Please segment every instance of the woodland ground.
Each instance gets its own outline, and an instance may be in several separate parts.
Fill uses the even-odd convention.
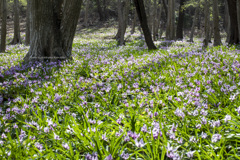
[[[148,51],[144,42],[144,38],[137,33],[133,35],[128,34],[126,46],[117,46],[116,40],[112,39],[116,33],[116,28],[91,28],[79,30],[74,41],[73,50],[74,62],[20,64],[29,47],[22,45],[8,46],[7,53],[0,54],[0,91],[1,95],[0,114],[0,159],[85,159],[89,160],[96,159],[155,159],[240,159],[240,125],[239,121],[240,107],[240,61],[239,48],[235,46],[226,46],[210,47],[206,49],[202,48],[202,39],[195,39],[195,43],[190,43],[185,40],[176,42],[162,41],[155,42],[159,49],[155,51]],[[13,37],[9,34],[8,41]]]

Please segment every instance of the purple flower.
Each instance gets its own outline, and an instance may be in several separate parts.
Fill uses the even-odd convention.
[[[181,109],[177,108],[174,113],[175,113],[175,115],[184,119],[185,115],[183,111]]]
[[[53,101],[58,102],[59,102],[59,100],[63,97],[57,93],[55,95],[55,100]]]
[[[105,160],[112,160],[113,158],[111,154],[108,156],[107,156]]]
[[[219,134],[214,134],[212,137],[212,141],[213,143],[216,142],[221,139],[222,136]]]
[[[43,145],[37,142],[35,143],[35,147],[41,151],[43,149]]]
[[[3,101],[3,98],[1,94],[0,97],[0,105]]]
[[[125,155],[124,151],[121,155],[122,158],[126,160],[129,158],[129,154],[127,152]]]
[[[201,135],[202,138],[205,139],[207,138],[207,134],[202,132]]]
[[[48,127],[45,127],[44,130],[45,133],[49,133],[49,131],[50,131]]]
[[[147,131],[147,125],[145,123],[141,129],[141,131],[146,133]]]
[[[146,146],[145,145],[144,141],[143,140],[142,138],[138,143],[137,138],[135,141],[135,145],[139,148]]]
[[[69,145],[67,143],[63,143],[65,144],[62,144],[63,148],[64,148],[68,150],[70,149]]]
[[[231,121],[231,116],[230,115],[226,115],[224,119],[223,120],[227,123],[230,119]]]
[[[188,158],[192,158],[195,152],[196,151],[190,151],[186,153]]]
[[[130,141],[130,137],[127,135],[126,137],[125,135],[124,141],[126,142]]]

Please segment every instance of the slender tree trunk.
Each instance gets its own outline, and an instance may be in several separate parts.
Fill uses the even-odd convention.
[[[219,20],[218,5],[218,0],[213,0],[213,13],[214,29],[214,46],[222,45],[221,44],[220,30],[219,27]]]
[[[88,14],[89,10],[88,12],[89,8],[90,0],[86,0],[85,8],[84,21],[84,26],[88,27]]]
[[[185,9],[184,11],[183,6],[185,2],[185,0],[180,0],[179,12],[179,16],[178,20],[177,29],[176,38],[182,40],[183,38],[183,25],[184,21]]]
[[[118,0],[118,22],[119,20],[118,25],[118,31],[116,37],[117,43],[118,41],[118,45],[125,45],[124,36],[126,32],[128,19],[130,5],[130,1],[128,0]]]
[[[30,45],[30,7],[31,3],[30,5],[31,1],[32,0],[27,0],[27,6],[26,17],[27,15],[26,20],[26,34],[25,43],[26,45]]]
[[[238,26],[239,38],[239,42],[240,40],[240,0],[237,0],[237,8],[238,22]]]
[[[14,37],[11,43],[12,44],[17,44],[21,43],[20,30],[19,15],[19,0],[14,0]]]
[[[190,39],[190,40],[188,41],[193,42],[193,37],[194,33],[197,20],[199,12],[199,6],[197,6],[195,10],[195,13],[193,21],[191,30]]]
[[[135,32],[136,23],[137,19],[137,13],[135,9],[134,11],[134,15],[132,23],[131,35],[132,34],[136,33]]]
[[[162,0],[163,6],[165,12],[165,16],[168,17],[168,8],[166,4],[166,1],[164,0]]]
[[[157,22],[156,27],[156,31],[155,29],[156,37],[157,37],[161,38],[161,33],[159,33],[159,29],[161,28],[161,19],[163,6],[162,5],[160,0],[159,2],[157,16],[156,24]]]
[[[1,0],[2,4],[1,2],[1,7],[2,15],[1,13],[2,19],[1,34],[1,41],[0,52],[5,52],[6,48],[6,42],[7,26],[7,4],[6,0]]]
[[[230,38],[228,42],[230,44],[238,44],[239,42],[239,38],[238,25],[237,16],[238,18],[237,13],[237,0],[226,0],[228,1],[228,5],[230,18],[231,29],[230,30]]]
[[[140,23],[142,29],[144,34],[145,40],[149,50],[157,49],[153,42],[152,38],[151,33],[148,26],[147,18],[144,5],[143,0],[134,0],[134,2],[138,15],[138,16]]]
[[[208,46],[209,41],[210,37],[209,39],[210,33],[210,26],[209,21],[210,23],[209,10],[209,0],[205,0],[204,10],[205,22],[205,27],[204,25],[205,33],[205,38],[203,42],[203,46],[206,47]]]
[[[230,18],[229,13],[228,4],[227,0],[225,0],[225,14],[224,12],[225,16],[225,24],[224,22],[225,26],[224,27],[227,34],[226,42],[228,43],[230,38]]]
[[[100,21],[105,21],[104,15],[102,9],[100,2],[100,0],[96,0],[98,11],[100,20],[99,18]]]
[[[24,59],[26,62],[31,61],[47,60],[54,61],[61,60],[72,59],[72,53],[71,55],[73,39],[75,34],[81,7],[82,0],[55,0],[51,1],[47,0],[34,0],[31,4],[31,38],[30,49],[28,53]]]
[[[156,41],[156,37],[157,33],[156,31],[157,25],[157,11],[158,7],[157,4],[157,0],[154,0],[153,11],[152,26],[153,27],[152,30],[153,36],[153,40]]]
[[[167,25],[166,36],[167,40],[175,40],[175,1],[173,0],[169,0],[168,9],[168,20]]]

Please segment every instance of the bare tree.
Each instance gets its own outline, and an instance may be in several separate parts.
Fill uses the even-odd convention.
[[[14,0],[14,37],[11,43],[12,44],[16,44],[21,43],[20,30],[19,15],[19,0]]]
[[[173,0],[169,0],[168,3],[168,18],[167,23],[166,38],[168,40],[175,40],[175,1]]]
[[[230,33],[230,37],[228,43],[231,44],[238,44],[239,42],[239,36],[238,25],[237,16],[238,18],[237,13],[237,0],[227,0],[228,4],[230,19],[230,25],[231,23],[230,28],[231,26]]]
[[[144,34],[145,40],[149,50],[157,49],[153,42],[150,30],[149,30],[147,18],[146,14],[143,0],[134,0],[134,2],[138,15],[138,16],[140,23],[142,29]]]
[[[197,7],[196,7],[193,21],[191,30],[190,39],[190,40],[188,41],[193,42],[193,37],[195,29],[195,27],[196,25],[199,12],[199,10],[200,6],[198,4]]]
[[[205,22],[204,22],[205,38],[203,42],[203,46],[206,47],[207,47],[210,39],[210,18],[209,11],[210,13],[209,6],[210,8],[209,0],[205,0],[204,9]]]
[[[183,24],[184,20],[185,10],[183,7],[183,6],[185,2],[185,0],[180,0],[179,11],[178,23],[177,25],[176,38],[182,40],[183,38]]]
[[[26,17],[27,15],[26,20],[26,34],[25,43],[26,45],[30,45],[30,6],[31,0],[27,0],[27,6]]]
[[[2,22],[1,35],[1,41],[0,52],[5,52],[6,48],[6,42],[7,26],[7,4],[6,0],[1,0],[1,7],[2,15],[1,13],[2,18]]]
[[[213,18],[214,34],[214,46],[222,45],[221,44],[220,30],[219,25],[219,17],[218,4],[218,0],[213,0]]]
[[[72,53],[71,55],[73,40],[75,33],[81,8],[82,0],[51,0],[53,1],[45,0],[34,0],[31,4],[31,36],[30,49],[28,53],[23,60],[27,61],[48,60],[54,61],[61,60],[72,59]]]
[[[87,28],[88,24],[88,14],[89,10],[88,12],[89,8],[90,0],[86,0],[85,3],[86,3],[85,6],[84,21],[84,26],[86,26]]]

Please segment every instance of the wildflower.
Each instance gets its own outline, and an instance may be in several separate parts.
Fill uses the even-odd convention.
[[[145,123],[141,129],[141,131],[146,133],[147,131],[147,127]]]
[[[144,146],[145,146],[145,144],[142,138],[138,143],[137,138],[135,141],[135,145],[140,148]]]
[[[188,158],[192,158],[195,152],[196,151],[190,151],[186,153]]]
[[[239,115],[240,113],[240,105],[236,110],[238,113]]]
[[[56,140],[60,140],[60,137],[54,133],[54,139]]]
[[[36,142],[35,145],[35,147],[41,151],[43,149],[43,145],[38,142]]]
[[[59,109],[57,113],[58,115],[62,115],[63,113],[63,109]]]
[[[49,133],[49,128],[47,127],[45,127],[44,130],[45,133]]]
[[[201,129],[201,124],[197,124],[196,127],[197,129]]]
[[[102,139],[105,141],[107,141],[106,133],[102,135]]]
[[[130,137],[127,135],[126,137],[125,135],[124,141],[126,142],[130,141]]]
[[[124,151],[121,155],[122,158],[126,160],[129,158],[129,154],[127,152],[125,155]]]
[[[175,113],[175,115],[184,119],[185,115],[183,111],[181,109],[177,108],[174,113]]]
[[[213,143],[216,142],[221,139],[222,136],[219,134],[214,134],[212,137],[212,141]]]
[[[62,144],[63,148],[64,148],[68,150],[70,149],[69,145],[67,143],[63,143],[65,144]]]
[[[63,97],[57,93],[56,93],[54,97],[55,97],[54,102],[59,102],[59,100]]]
[[[224,119],[223,120],[227,123],[230,119],[231,121],[231,116],[230,115],[226,115]]]
[[[203,132],[202,131],[201,136],[204,140],[205,139],[207,138],[207,134]]]
[[[112,160],[113,158],[111,154],[108,156],[107,156],[105,160]]]

